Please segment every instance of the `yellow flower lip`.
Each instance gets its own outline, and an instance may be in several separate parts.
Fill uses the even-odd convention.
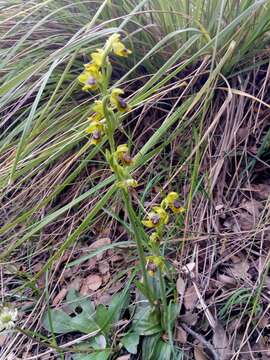
[[[102,140],[102,136],[104,135],[104,124],[103,124],[99,121],[91,121],[90,125],[85,130],[86,133],[91,134],[91,138],[90,140],[91,144],[96,145]]]
[[[155,256],[151,255],[153,256],[147,256],[146,259],[147,263],[146,265],[146,269],[148,273],[150,276],[154,276],[158,268],[161,270],[165,269],[164,268],[164,258],[161,256]]]
[[[159,215],[157,214],[153,214],[150,218],[152,222],[154,225],[158,225],[160,223],[160,219],[161,220]]]
[[[161,207],[165,209],[170,208],[172,212],[176,214],[178,213],[182,213],[186,210],[181,206],[181,204],[179,200],[179,194],[176,192],[170,192],[163,200],[161,203]]]
[[[92,63],[88,63],[90,64],[85,64],[85,69],[78,77],[79,82],[83,84],[83,90],[87,91],[90,90],[96,90],[98,87],[98,83],[101,79],[101,74],[98,67],[94,64]]]
[[[168,213],[162,207],[158,206],[154,206],[148,216],[148,219],[142,221],[142,222],[146,227],[151,228],[163,225],[165,225],[168,223],[169,217]]]
[[[96,130],[94,130],[92,134],[92,138],[95,140],[99,140],[101,138],[101,134],[100,131]]]
[[[126,101],[121,95],[125,94],[124,93],[124,91],[122,89],[118,88],[114,88],[111,93],[110,100],[112,106],[121,112],[126,112],[130,110],[130,107]]]
[[[181,205],[180,201],[176,200],[173,201],[173,206],[177,209],[178,209],[182,206]]]
[[[127,102],[123,98],[119,96],[118,100],[119,102],[119,104],[122,109],[126,109],[127,107]]]
[[[86,82],[87,85],[92,85],[90,86],[95,85],[97,84],[97,83],[96,79],[92,76],[90,75]]]

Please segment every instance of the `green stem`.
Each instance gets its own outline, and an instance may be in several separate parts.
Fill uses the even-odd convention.
[[[139,235],[137,221],[137,217],[130,200],[128,193],[124,189],[122,192],[124,201],[132,227],[134,232],[134,236],[137,247],[143,278],[144,283],[150,304],[154,306],[154,297],[148,280],[148,276],[146,268],[146,260],[143,245],[140,234]]]
[[[111,154],[113,154],[115,151],[115,145],[114,136],[115,124],[114,124],[107,106],[107,104],[109,100],[109,95],[105,95],[107,96],[103,97],[102,102],[103,112],[105,116],[107,128],[108,129],[107,134],[109,142]]]
[[[167,302],[166,295],[165,284],[164,279],[162,274],[162,270],[159,268],[158,272],[159,272],[160,287],[161,293],[161,299],[163,307],[163,308],[161,312],[162,318],[162,324],[164,329],[166,329],[167,317],[168,312],[167,311]]]

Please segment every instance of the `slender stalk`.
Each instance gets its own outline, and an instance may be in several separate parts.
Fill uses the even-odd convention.
[[[138,231],[137,221],[137,217],[136,213],[135,213],[128,194],[125,190],[122,191],[123,199],[124,203],[128,213],[129,219],[131,223],[134,232],[134,236],[137,247],[143,278],[144,283],[148,297],[149,302],[153,305],[154,305],[154,299],[152,291],[148,280],[148,276],[146,268],[146,260],[142,241],[140,235]]]
[[[162,274],[162,270],[159,268],[158,270],[160,283],[161,297],[162,304],[163,306],[163,311],[160,313],[162,314],[161,321],[164,329],[166,329],[167,318],[167,314],[168,314],[166,293],[165,286],[164,278]]]

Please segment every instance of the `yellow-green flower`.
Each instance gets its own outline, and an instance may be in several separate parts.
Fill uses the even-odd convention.
[[[117,108],[120,112],[126,112],[130,110],[131,108],[126,101],[121,95],[125,94],[123,90],[119,88],[116,88],[112,90],[110,98],[110,101],[113,108]]]
[[[120,34],[116,33],[115,32],[108,40],[107,45],[111,47],[114,54],[121,57],[128,57],[132,52],[131,50],[127,49],[123,43],[121,42],[121,38]]]
[[[96,101],[95,101],[93,106],[92,108],[94,112],[88,119],[88,120],[92,122],[93,121],[99,121],[103,119],[104,117],[104,115],[102,101],[98,100]]]
[[[96,52],[91,53],[90,55],[92,59],[92,63],[99,67],[99,68],[101,67],[104,60],[105,52],[103,49],[96,49]]]
[[[181,204],[179,200],[179,194],[175,192],[170,192],[162,202],[162,206],[166,207],[165,208],[169,207],[173,212],[174,213],[182,213],[186,210],[181,206]]]
[[[82,90],[86,91],[91,90],[95,90],[98,88],[98,84],[101,80],[101,74],[99,71],[98,67],[94,64],[90,63],[85,65],[85,69],[82,74],[78,76],[78,79],[80,83],[84,84]]]
[[[118,146],[116,151],[115,153],[118,161],[119,161],[124,165],[131,165],[133,161],[132,157],[129,155],[129,151],[128,146],[127,144],[123,144]]]
[[[167,224],[169,219],[169,216],[165,209],[159,206],[154,206],[149,214],[147,219],[142,221],[143,225],[144,225],[149,228],[152,228]]]
[[[92,121],[90,125],[86,128],[85,132],[92,135],[90,140],[91,144],[96,145],[101,141],[104,134],[104,130],[105,128],[104,124],[103,124],[98,121]]]
[[[159,240],[159,236],[157,232],[153,232],[149,237],[149,243],[152,244],[156,244]]]
[[[7,330],[9,330],[15,327],[15,323],[17,319],[18,315],[18,310],[7,306],[1,306],[0,309],[0,331]]]
[[[165,259],[161,256],[147,256],[146,259],[146,266],[148,274],[153,277],[155,274],[158,268],[162,271],[163,271],[165,265],[164,260]]]
[[[134,179],[133,178],[129,178],[129,179],[124,180],[118,183],[118,186],[121,188],[130,188],[128,187],[134,188],[138,186],[138,182]]]

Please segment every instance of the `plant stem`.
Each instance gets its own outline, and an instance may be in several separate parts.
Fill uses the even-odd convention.
[[[163,307],[163,311],[161,311],[162,318],[161,316],[163,328],[166,329],[167,317],[168,312],[167,311],[167,302],[166,295],[165,284],[164,279],[162,275],[162,271],[159,267],[158,273],[159,272],[160,287],[161,293],[161,299]]]
[[[138,221],[137,216],[134,210],[132,205],[128,194],[126,190],[122,191],[124,201],[132,227],[134,232],[134,236],[137,247],[138,253],[139,258],[142,272],[144,284],[148,295],[148,299],[152,306],[153,304],[154,306],[154,299],[151,288],[149,283],[148,278],[146,267],[146,260],[144,252],[143,244],[141,240],[140,233],[139,235],[137,221]]]

